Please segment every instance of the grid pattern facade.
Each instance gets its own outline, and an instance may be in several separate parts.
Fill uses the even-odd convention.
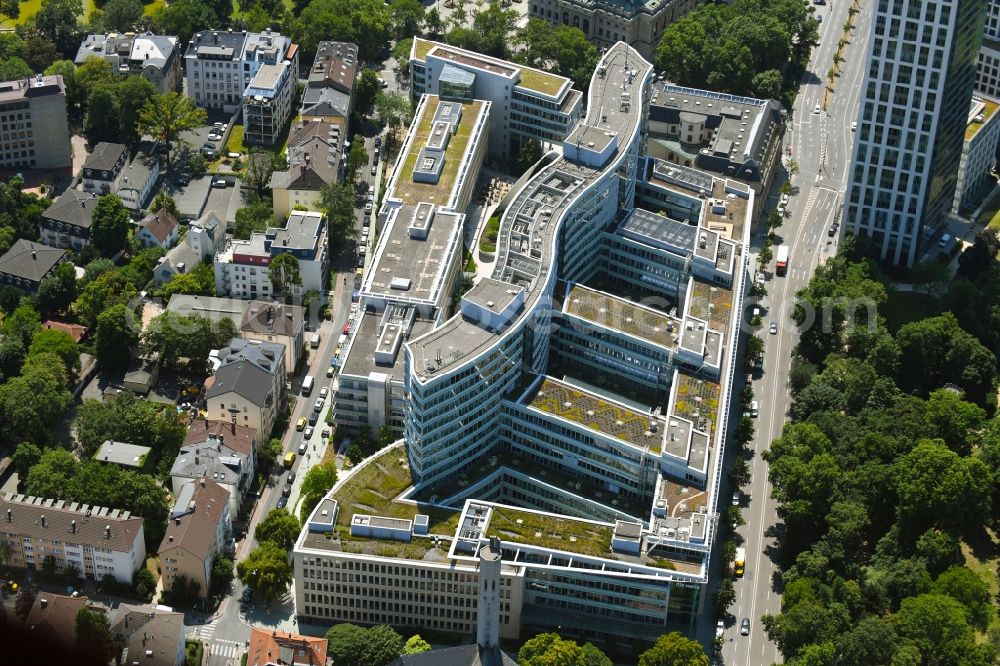
[[[935,224],[952,203],[975,74],[975,63],[983,28],[982,0],[961,0],[957,2],[902,0],[879,0],[873,22],[867,74],[864,84],[844,214],[844,232],[870,238],[886,262],[912,266],[917,257],[922,226]]]

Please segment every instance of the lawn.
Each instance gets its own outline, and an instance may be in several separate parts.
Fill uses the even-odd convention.
[[[230,132],[226,146],[226,152],[244,153],[246,149],[244,145],[244,125],[235,125]]]
[[[149,571],[153,574],[154,579],[158,581],[160,577],[158,558],[152,556],[146,559],[146,566]]]
[[[988,537],[980,540],[983,542],[975,545],[963,541],[960,547],[965,558],[965,566],[975,573],[989,586],[991,598],[995,598],[1000,590],[1000,582],[997,577],[997,566],[1000,560],[997,556],[997,544],[992,538],[992,534],[988,531],[984,531],[982,536]],[[988,634],[1000,629],[1000,619],[994,617],[986,633],[977,632],[977,642],[983,643],[987,640]]]
[[[14,20],[8,19],[0,22],[0,28],[9,28],[26,23],[38,12],[41,6],[41,0],[27,0],[20,3],[20,11],[19,18]],[[147,16],[151,15],[158,9],[166,5],[165,0],[154,0],[144,5],[143,13]],[[83,20],[85,20],[95,8],[94,0],[81,0],[84,9]],[[291,8],[292,3],[289,0],[285,0],[285,4]]]
[[[894,333],[904,324],[937,315],[941,312],[941,306],[935,298],[922,292],[900,291],[890,293],[879,314],[884,315],[889,330]]]

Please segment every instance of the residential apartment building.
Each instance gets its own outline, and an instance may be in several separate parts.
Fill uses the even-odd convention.
[[[135,236],[138,243],[145,248],[156,247],[167,250],[174,246],[178,240],[180,226],[178,221],[165,207],[148,215],[140,221]]]
[[[157,286],[161,286],[177,275],[192,271],[198,264],[210,260],[225,247],[226,237],[226,225],[217,218],[213,212],[189,224],[187,232],[183,239],[159,261],[153,272],[154,281]]]
[[[285,385],[286,377],[285,348],[282,344],[251,341],[234,338],[228,345],[209,359],[213,366],[214,374],[206,380],[206,410],[208,418],[253,429],[255,433],[255,443],[259,451],[270,435],[278,416],[286,401]]]
[[[316,56],[307,78],[307,86],[302,102],[300,114],[305,121],[317,119],[340,128],[342,134],[347,135],[349,118],[353,107],[353,94],[358,68],[357,46],[353,43],[331,42],[319,42]]]
[[[232,532],[229,494],[226,489],[211,479],[203,478],[183,483],[177,492],[174,506],[170,513],[166,531],[158,551],[164,590],[171,590],[178,578],[183,577],[190,582],[195,582],[200,586],[199,597],[206,598],[210,595],[212,566],[215,560],[223,551],[227,537]]]
[[[121,180],[115,192],[121,200],[124,206],[134,213],[140,212],[147,204],[154,192],[160,173],[160,159],[155,153],[156,142],[144,141],[138,145],[128,164],[122,172]]]
[[[7,252],[0,256],[0,285],[8,285],[27,293],[36,292],[42,280],[54,273],[59,265],[67,260],[66,251],[23,239],[17,239]]]
[[[77,636],[76,631],[76,617],[80,610],[85,608],[102,614],[106,611],[103,607],[94,605],[85,597],[78,597],[43,592],[35,597],[34,601],[24,620],[24,627],[27,632],[27,638],[39,646],[54,643],[71,652],[75,648]]]
[[[6,565],[17,569],[40,570],[46,557],[54,557],[57,572],[72,566],[89,580],[99,581],[109,574],[119,582],[131,585],[134,572],[145,563],[146,552],[143,529],[143,518],[131,516],[130,512],[78,503],[8,493],[0,497],[0,542],[9,546],[11,555]]]
[[[309,623],[387,624],[515,640],[541,630],[638,647],[664,631],[692,632],[704,606],[727,433],[755,191],[744,181],[645,155],[653,87],[652,66],[622,42],[602,55],[588,89],[587,114],[512,193],[501,217],[495,252],[480,258],[494,263],[490,277],[477,277],[456,308],[438,299],[450,282],[449,243],[465,180],[475,181],[474,143],[488,140],[472,120],[490,113],[486,102],[461,105],[461,130],[450,135],[439,117],[459,115],[449,102],[425,95],[399,158],[380,217],[386,223],[360,293],[362,317],[352,332],[334,389],[338,427],[346,429],[398,425],[403,438],[345,474],[311,514],[293,549],[297,615]],[[460,154],[459,176],[424,192],[421,179],[436,169],[441,155],[421,153],[449,138],[442,175]],[[499,575],[497,598],[483,597],[484,547],[491,575]],[[487,632],[480,616],[498,607],[499,625]],[[439,120],[421,129],[431,109]]]
[[[206,31],[195,34],[189,43],[184,57],[186,90],[195,100],[198,105],[210,109],[220,109],[226,113],[235,113],[243,103],[245,93],[251,86],[260,69],[266,65],[288,65],[292,71],[285,80],[291,82],[293,92],[298,68],[298,48],[290,39],[273,32],[254,33],[231,31]]]
[[[121,603],[113,611],[109,620],[109,631],[116,649],[120,647],[121,652],[115,655],[116,663],[125,664],[141,663],[145,666],[181,666],[185,660],[185,630],[183,613],[164,610],[164,607],[149,605],[136,605]]]
[[[229,511],[232,516],[238,515],[243,500],[252,483],[256,460],[254,443],[256,434],[255,429],[235,424],[205,419],[192,423],[184,442],[171,468],[171,492],[177,497],[185,484],[202,479],[209,479],[227,491],[229,498]]]
[[[326,219],[321,212],[293,210],[289,215],[284,227],[273,227],[261,232],[254,232],[249,240],[230,240],[222,251],[215,256],[215,282],[217,295],[243,299],[271,298],[274,292],[269,269],[270,262],[282,253],[291,253],[298,261],[301,283],[298,287],[302,293],[313,290],[325,291],[328,273]]]
[[[286,356],[286,371],[289,376],[294,374],[299,363],[304,357],[306,311],[303,307],[276,302],[260,301],[253,301],[248,304],[238,325],[240,334],[244,339],[262,342],[284,344]]]
[[[97,195],[68,188],[64,193],[55,199],[43,213],[39,225],[39,230],[42,243],[57,248],[80,250],[89,245],[89,236],[98,199]]]
[[[161,94],[179,90],[181,71],[181,55],[177,47],[177,36],[163,36],[150,33],[112,33],[92,34],[85,37],[78,51],[74,63],[79,66],[94,57],[102,58],[110,64],[114,74],[121,76],[139,75],[151,82]]]
[[[967,125],[952,208],[953,213],[958,214],[964,210],[974,210],[996,183],[990,176],[997,160],[997,148],[1000,141],[1000,114],[996,113],[1000,105],[1000,101],[977,94],[971,100]]]
[[[326,666],[327,660],[328,639],[301,635],[266,628],[252,627],[247,652],[246,666]]]
[[[438,95],[442,100],[466,103],[477,100],[490,102],[489,154],[492,158],[507,159],[518,154],[522,145],[532,139],[547,143],[558,143],[564,140],[579,119],[582,109],[582,95],[567,78],[437,42],[414,38],[410,56],[411,78],[411,100],[415,106],[424,93]]]
[[[867,73],[863,85],[843,217],[843,233],[866,237],[879,249],[880,258],[889,264],[911,266],[919,260],[923,245],[951,207],[954,200],[969,109],[976,73],[975,65],[983,31],[985,4],[979,0],[960,0],[955,2],[904,0],[879,0],[875,7],[867,59]]]
[[[316,208],[320,198],[320,193],[323,187],[342,178],[346,164],[346,153],[344,149],[348,137],[342,130],[346,125],[326,122],[317,117],[294,124],[291,129],[288,140],[286,154],[289,167],[286,171],[272,172],[270,183],[272,190],[274,215],[280,219],[289,215],[295,207]]]
[[[296,91],[297,70],[288,61],[273,65],[269,64],[262,65],[244,92],[243,116],[244,122],[244,142],[250,145],[274,146],[282,137],[292,115],[293,96]]]
[[[102,195],[117,192],[122,181],[124,171],[129,158],[127,147],[123,144],[117,143],[99,142],[85,160],[81,177],[81,189],[85,192],[98,195]]]
[[[620,40],[632,46],[644,58],[650,61],[654,59],[656,48],[666,28],[697,6],[699,0],[628,0],[623,2],[612,0],[531,0],[528,17],[544,20],[555,25],[565,25],[579,28],[590,41],[604,50]]]
[[[45,76],[39,75],[32,78],[0,82],[0,169],[46,169],[72,167],[72,159],[64,82],[61,76]]]

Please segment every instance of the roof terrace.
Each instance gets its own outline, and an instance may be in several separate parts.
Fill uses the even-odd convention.
[[[709,434],[710,438],[714,439],[715,429],[717,424],[721,387],[718,383],[685,374],[677,373],[676,378],[676,399],[672,407],[672,414],[690,420],[696,428]]]
[[[687,313],[692,316],[708,322],[710,327],[724,334],[729,327],[733,298],[732,290],[712,285],[698,280],[694,280],[690,294],[690,301],[687,307]]]
[[[969,120],[965,134],[965,140],[970,141],[988,124],[1000,106],[996,101],[977,95],[971,99],[970,107]]]
[[[643,413],[621,404],[611,402],[546,376],[533,395],[528,398],[528,404],[532,407],[590,428],[604,434],[641,448],[646,448],[659,453],[666,424],[665,418],[653,413]]]
[[[459,170],[475,129],[485,118],[489,103],[478,100],[468,104],[463,104],[461,117],[444,153],[444,161],[439,170],[439,176],[436,183],[414,181],[413,174],[418,160],[434,130],[436,111],[440,99],[434,95],[425,95],[420,114],[410,131],[409,142],[397,161],[389,196],[401,200],[404,204],[415,205],[419,202],[426,202],[441,206],[448,205],[457,182]]]
[[[603,327],[620,331],[658,345],[673,347],[672,333],[681,326],[681,320],[658,311],[606,293],[594,290],[579,284],[574,284],[566,297],[564,311]]]

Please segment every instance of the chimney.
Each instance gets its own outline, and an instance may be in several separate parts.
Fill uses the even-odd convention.
[[[105,529],[105,538],[110,539],[111,537],[111,526],[106,524]]]
[[[33,248],[31,252],[32,259],[37,259],[37,251]]]
[[[168,535],[168,540],[171,544],[173,542],[174,538],[172,535]]]
[[[46,519],[44,514],[42,514],[40,518],[41,526],[44,527],[46,526]]]
[[[44,598],[43,597],[40,601],[40,608],[42,608],[42,609],[46,608],[48,604],[48,600]]]
[[[12,510],[8,508],[7,511],[7,518],[8,522],[12,522]]]
[[[76,521],[74,518],[71,522],[71,533],[75,534],[77,530]]]

